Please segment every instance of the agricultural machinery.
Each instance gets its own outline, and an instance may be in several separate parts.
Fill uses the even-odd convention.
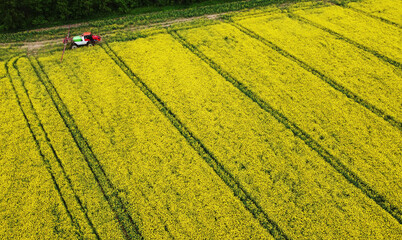
[[[101,37],[97,35],[94,35],[90,32],[84,32],[82,35],[76,36],[72,38],[69,37],[70,33],[70,28],[66,37],[63,41],[64,45],[63,53],[61,58],[61,62],[62,61],[65,50],[67,46],[72,49],[83,46],[92,46],[101,41]]]
[[[74,49],[81,46],[92,46],[96,44],[97,42],[101,41],[101,37],[96,35],[92,35],[91,32],[86,32],[82,34],[83,35],[72,37],[74,38],[68,38],[67,40],[71,45],[71,49]]]

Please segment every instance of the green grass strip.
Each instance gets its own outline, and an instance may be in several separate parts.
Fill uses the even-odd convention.
[[[287,128],[292,131],[294,135],[304,141],[306,145],[316,152],[348,181],[359,189],[370,198],[373,200],[386,211],[390,214],[400,223],[402,223],[402,213],[397,207],[392,205],[389,201],[374,190],[349,169],[338,159],[330,153],[317,142],[312,139],[308,134],[294,123],[287,119],[288,118],[279,111],[275,109],[249,89],[241,82],[233,77],[229,73],[222,69],[219,65],[209,58],[199,50],[195,46],[188,42],[175,31],[170,31],[170,34],[181,43],[181,44],[192,52],[216,71],[229,82],[257,104],[264,110],[270,114]],[[238,26],[236,23],[232,25]],[[239,30],[243,28],[239,26]]]
[[[135,84],[153,103],[166,117],[181,134],[186,139],[189,144],[205,161],[225,183],[233,192],[235,196],[239,198],[247,209],[274,238],[279,239],[289,239],[285,234],[273,220],[271,220],[258,204],[250,195],[232,175],[202,143],[199,139],[194,136],[190,131],[174,114],[166,105],[139,77],[135,75],[127,65],[110,47],[107,43],[102,45],[103,48],[106,52]]]
[[[117,220],[118,221],[126,239],[142,239],[142,237],[138,227],[134,222],[127,209],[104,170],[101,164],[84,137],[83,136],[74,120],[49,78],[36,58],[30,56],[29,60],[34,69],[34,70],[42,84],[44,85],[56,108],[70,132],[77,145],[93,174],[104,196],[114,213]]]

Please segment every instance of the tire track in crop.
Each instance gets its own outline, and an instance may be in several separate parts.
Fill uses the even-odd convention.
[[[138,227],[133,220],[128,211],[123,201],[122,201],[110,180],[107,176],[101,164],[93,152],[91,148],[82,134],[61,98],[37,59],[30,56],[29,60],[41,83],[44,85],[56,108],[77,145],[95,178],[104,196],[115,215],[115,217],[119,224],[126,239],[142,239],[142,237]]]
[[[91,109],[88,103],[87,102],[88,99],[91,99],[91,96],[88,91],[80,91],[79,97],[90,115],[94,121],[95,121],[97,126],[101,129],[103,133],[108,134],[108,132],[102,125]],[[78,81],[74,83],[74,87],[78,85],[78,89],[76,90],[82,89],[84,88],[82,82],[82,80],[75,71],[75,68],[70,65],[68,61],[66,61],[65,64],[68,65],[68,70],[72,76],[72,77]],[[102,113],[102,107],[98,105],[94,105],[93,107],[101,110]],[[112,139],[108,138],[109,142],[113,145]],[[67,77],[71,78],[71,75]]]
[[[169,31],[172,36],[186,48],[188,49],[215,70],[223,77],[235,87],[252,100],[259,105],[262,109],[270,114],[287,128],[292,131],[294,135],[300,139],[315,152],[316,152],[349,182],[361,190],[364,194],[370,198],[396,219],[400,223],[402,223],[402,214],[401,210],[391,204],[386,198],[382,196],[361,179],[352,171],[338,159],[329,152],[294,123],[287,119],[288,118],[279,111],[275,109],[256,94],[250,90],[241,82],[236,79],[223,69],[216,63],[205,55],[193,45],[187,41],[175,31]]]
[[[69,218],[71,222],[74,226],[79,232],[79,236],[81,240],[83,235],[80,225],[74,218],[69,208],[63,195],[60,187],[57,181],[51,165],[49,160],[44,151],[38,139],[38,135],[44,135],[47,143],[50,148],[54,151],[41,122],[36,113],[21,76],[18,70],[15,65],[19,57],[13,61],[10,59],[5,65],[7,76],[14,92],[16,99],[18,105],[24,118],[28,128],[31,134],[44,165],[52,180],[55,188],[57,192]],[[21,83],[24,92],[24,96],[18,95],[17,87],[9,72],[8,64],[12,61],[12,63],[12,66],[16,71]],[[28,106],[23,106],[21,98],[25,98],[26,103],[27,102]],[[39,126],[40,130],[35,129],[33,126]],[[38,133],[37,131],[41,131],[43,133]],[[63,167],[63,176],[65,173]],[[52,153],[55,154],[55,152]]]
[[[301,16],[297,15],[293,13],[289,13],[288,16],[297,20],[301,22],[305,23],[322,30],[350,44],[355,46],[356,47],[372,54],[381,60],[394,66],[400,69],[402,69],[402,65],[401,63],[386,56],[372,49],[344,36],[343,35],[323,26],[305,18]]]
[[[348,5],[339,3],[336,1],[330,1],[332,4],[343,7],[344,8],[350,9],[358,13],[365,15],[374,19],[379,20],[390,25],[397,26],[395,27],[402,28],[402,26],[401,25],[397,23],[381,17],[377,16],[374,15],[367,12],[363,10],[352,7]]]
[[[73,83],[78,85],[77,91],[80,91],[80,92],[79,96],[82,101],[82,102],[87,109],[89,113],[94,120],[96,124],[108,138],[108,140],[111,145],[115,145],[115,143],[113,139],[113,133],[110,131],[106,130],[104,126],[100,122],[92,111],[89,105],[86,100],[90,99],[91,95],[89,92],[85,91],[81,91],[81,90],[86,88],[83,84],[82,78],[77,73],[75,68],[67,61],[65,63],[72,76],[68,76],[74,78],[78,81],[75,83]],[[141,195],[145,200],[147,205],[151,207],[157,215],[159,219],[159,220],[163,221],[160,213],[158,212],[157,211],[155,206],[151,204],[150,200],[149,199],[143,191],[139,189],[140,193],[141,191]],[[168,229],[168,228],[165,221],[164,223],[164,227],[170,238],[171,239],[176,239],[173,235]],[[94,103],[92,107],[92,108],[96,108],[101,109],[101,107]],[[112,134],[112,137],[109,136]]]
[[[224,182],[233,192],[235,196],[241,200],[247,210],[258,220],[262,227],[269,231],[269,233],[277,239],[289,239],[276,223],[268,217],[268,216],[258,204],[232,175],[202,143],[175,115],[166,105],[139,77],[135,75],[127,65],[110,47],[106,42],[101,46],[105,51],[144,94],[149,98],[159,111],[161,111],[165,116],[187,141],[188,143],[204,160]]]
[[[283,56],[290,59],[298,64],[299,66],[315,75],[328,84],[336,90],[342,93],[354,101],[367,109],[379,117],[383,119],[401,131],[402,131],[402,123],[397,120],[392,116],[387,114],[382,110],[373,105],[362,98],[337,82],[306,63],[278,46],[249,29],[237,23],[231,21],[230,24],[237,28],[241,31],[249,36],[258,40],[267,46],[271,48],[276,51]]]

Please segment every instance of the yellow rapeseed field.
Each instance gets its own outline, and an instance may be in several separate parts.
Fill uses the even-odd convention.
[[[98,48],[88,51],[77,51],[66,56],[66,63],[60,66],[58,56],[38,58],[64,101],[82,132],[91,144],[92,148],[113,184],[129,208],[130,213],[141,229],[141,233],[146,239],[180,238],[196,238],[201,235],[210,238],[231,238],[238,237],[246,239],[254,236],[260,239],[270,239],[269,235],[244,208],[239,200],[235,199],[232,193],[195,152],[187,145],[186,141],[129,79],[103,50]],[[80,65],[81,61],[88,61],[88,64]],[[79,61],[70,61],[75,58]]]
[[[395,237],[400,226],[390,218],[385,222],[392,221],[381,227],[377,224],[382,221],[372,219],[381,216],[376,212],[362,214],[367,208],[362,202],[369,203],[368,199],[343,179],[310,149],[294,136],[271,116],[263,111],[251,100],[246,98],[222,77],[185,49],[169,35],[163,34],[132,42],[111,44],[117,53],[138,76],[143,81],[169,106],[175,115],[199,137],[225,167],[236,176],[248,191],[290,237],[297,239],[305,239],[344,236],[360,236]],[[202,42],[207,40],[203,30],[195,29]],[[329,222],[340,226],[337,230],[327,226]],[[216,44],[224,48],[225,42],[220,41]],[[230,39],[234,41],[242,41],[245,39]],[[221,28],[221,24],[210,28]],[[395,229],[383,235],[390,228]],[[362,233],[368,229],[369,234]],[[226,54],[223,48],[221,54]],[[242,43],[248,45],[247,41]]]
[[[184,37],[239,80],[246,84],[252,90],[260,95],[268,102],[285,114],[292,121],[296,123],[312,137],[340,159],[355,172],[390,199],[398,206],[402,206],[402,186],[398,183],[402,176],[402,167],[400,163],[402,140],[402,136],[400,131],[340,93],[319,78],[301,68],[296,64],[260,42],[244,34],[233,26],[226,24],[222,24],[178,32]],[[387,190],[397,182],[398,187],[392,193]],[[372,168],[378,170],[373,172]]]
[[[343,8],[338,6],[332,6],[319,8],[299,10],[294,12],[297,16],[300,16],[331,30],[342,35],[379,53],[389,57],[394,60],[402,64],[402,29],[396,26],[385,23],[359,13],[352,10]],[[400,17],[402,18],[402,13],[400,13]]]
[[[0,78],[4,78],[6,75],[6,73],[5,62],[1,62],[0,60]]]
[[[271,16],[245,19],[237,22],[268,40],[280,48],[288,52],[307,64],[312,66],[326,76],[331,78],[349,91],[351,91],[395,118],[400,122],[402,121],[402,100],[401,96],[402,88],[402,70],[387,63],[375,56],[325,31],[308,24],[289,17],[285,14],[278,14]]]
[[[400,25],[402,25],[402,17],[401,13],[402,5],[402,1],[400,0],[380,0],[382,1],[374,0],[365,0],[361,1],[353,1],[347,4],[351,7],[362,11],[363,11],[386,20],[392,21]]]
[[[78,232],[68,215],[68,211],[61,200],[61,196],[55,187],[53,178],[56,173],[49,169],[44,156],[38,151],[38,147],[27,124],[24,114],[19,107],[25,103],[26,105],[24,96],[16,96],[15,91],[21,84],[16,71],[12,64],[13,60],[8,63],[9,76],[0,79],[0,140],[1,144],[0,153],[0,164],[1,168],[0,175],[0,227],[0,235],[2,239],[38,239],[42,238],[51,239],[72,239],[78,237]]]
[[[98,45],[66,51],[61,63],[59,50],[14,56],[0,64],[0,239],[307,239],[400,239],[402,235],[402,61],[400,35],[402,1],[385,1],[363,0],[338,6],[319,1],[275,5],[224,15],[221,20],[203,19],[175,24],[112,36],[118,42],[105,41]]]

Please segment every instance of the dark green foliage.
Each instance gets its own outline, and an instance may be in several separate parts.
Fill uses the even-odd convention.
[[[214,14],[240,10],[244,9],[264,6],[286,2],[298,2],[307,0],[220,0],[200,0],[205,2],[194,4],[188,7],[180,5],[175,6],[134,8],[126,16],[118,18],[111,18],[112,14],[106,19],[87,22],[83,22],[78,26],[71,26],[71,35],[77,35],[83,32],[90,31],[102,35],[106,33],[112,33],[117,31],[122,32],[122,30],[130,27],[165,21],[178,18],[184,18],[200,16],[208,14]],[[28,31],[23,31],[12,33],[4,33],[0,34],[0,43],[4,43],[24,41],[30,42],[35,41],[47,40],[65,38],[68,29],[64,27],[54,27],[56,28]],[[60,23],[67,24],[73,20],[69,17],[68,21],[59,20]],[[66,2],[63,0],[57,3],[60,9]],[[63,10],[70,13],[71,6]],[[108,2],[113,0],[105,0],[104,5]],[[1,18],[0,20],[0,33],[1,32]],[[120,40],[125,38],[121,35]],[[87,15],[86,21],[89,19]],[[0,7],[0,12],[3,10]],[[81,21],[85,20],[83,17]],[[29,27],[33,28],[34,26]]]
[[[95,0],[22,0],[18,1],[12,0],[4,0],[0,2],[0,14],[3,18],[0,18],[0,30],[5,31],[34,28],[36,26],[44,26],[55,21],[68,20],[76,20],[81,18],[88,19],[89,16],[93,16],[98,14],[117,13],[126,13],[130,10],[137,7],[150,6],[184,5],[204,1],[206,0],[105,0],[101,1]]]

